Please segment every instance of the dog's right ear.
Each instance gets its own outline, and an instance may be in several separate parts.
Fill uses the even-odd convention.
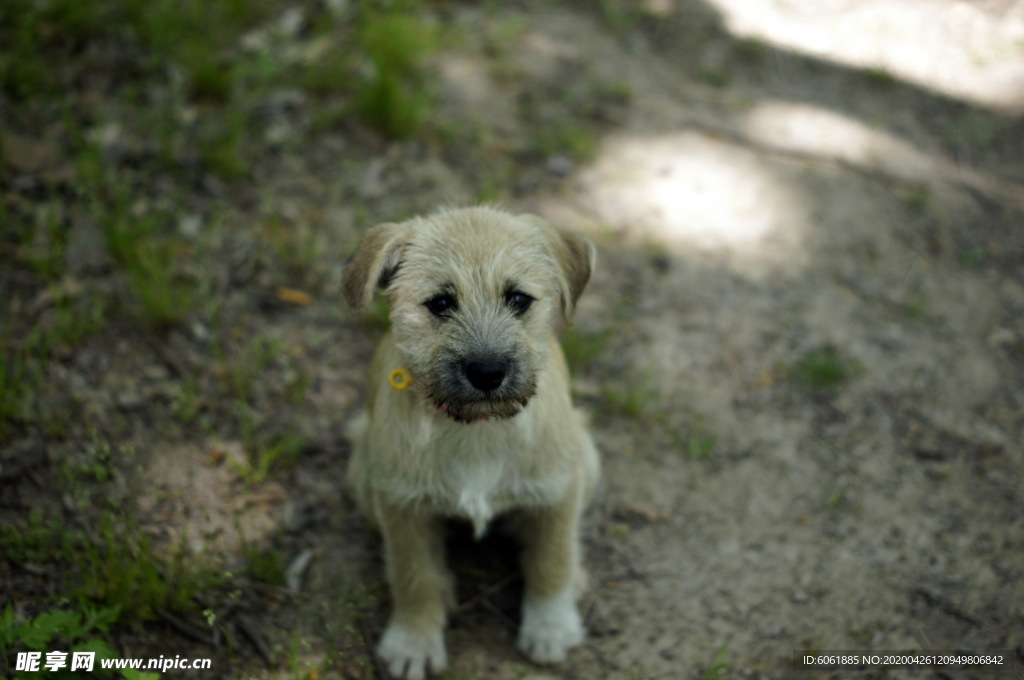
[[[368,231],[359,247],[351,257],[346,265],[342,280],[343,295],[348,304],[355,310],[363,310],[369,305],[376,287],[385,288],[398,270],[402,251],[405,245],[408,234],[407,223],[384,223],[375,226]]]

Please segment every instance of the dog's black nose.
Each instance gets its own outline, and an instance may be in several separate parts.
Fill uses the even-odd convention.
[[[473,386],[482,391],[489,392],[498,388],[502,383],[506,374],[506,364],[502,361],[494,360],[474,361],[465,362],[464,369],[466,377]]]

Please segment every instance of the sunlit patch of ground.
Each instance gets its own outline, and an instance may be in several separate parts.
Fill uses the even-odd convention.
[[[801,239],[807,227],[800,203],[784,182],[779,181],[756,153],[698,133],[684,132],[675,134],[642,136],[623,136],[609,141],[593,165],[580,174],[580,192],[599,220],[627,237],[645,237],[682,251],[706,252],[723,256],[738,269],[754,275],[776,267],[796,272],[805,260]]]
[[[146,491],[139,502],[140,518],[144,527],[173,546],[181,545],[182,537],[191,555],[237,556],[245,545],[260,545],[266,536],[279,529],[286,493],[276,481],[267,481],[257,485],[246,485],[230,468],[233,461],[242,461],[245,455],[239,443],[216,444],[210,441],[209,446],[184,445],[178,446],[166,445],[153,453],[150,464],[141,474],[140,482]]]
[[[872,69],[940,93],[1007,112],[1024,112],[1024,4],[1009,2],[975,2],[923,0],[870,0],[866,1],[824,0],[749,2],[742,0],[712,0],[712,4],[723,13],[727,29],[738,37],[756,38],[780,47],[854,67]]]

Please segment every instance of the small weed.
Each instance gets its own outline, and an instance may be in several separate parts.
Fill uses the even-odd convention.
[[[974,268],[981,268],[988,262],[988,252],[986,247],[978,246],[962,251],[960,258],[961,262],[966,266]]]
[[[184,539],[167,561],[154,553],[147,538],[130,519],[119,520],[108,512],[101,520],[97,535],[88,537],[56,520],[47,521],[41,515],[32,515],[25,524],[0,526],[0,551],[11,564],[57,565],[66,578],[70,601],[76,603],[84,611],[95,605],[118,611],[117,620],[121,622],[152,618],[160,608],[178,612],[190,608],[197,593],[218,583],[219,576],[210,569],[196,566],[187,554]]]
[[[299,81],[304,89],[314,95],[325,96],[344,92],[352,76],[352,66],[350,53],[339,44],[319,55],[305,67],[300,76]]]
[[[109,300],[99,295],[89,295],[77,301],[69,297],[55,297],[53,307],[45,312],[39,322],[33,327],[26,342],[26,351],[38,357],[45,357],[56,352],[67,352],[79,345],[89,336],[100,331],[104,326]]]
[[[732,78],[728,70],[719,67],[705,66],[699,69],[697,75],[699,81],[705,84],[715,87],[723,87],[729,84]]]
[[[104,639],[109,635],[111,626],[118,620],[120,613],[117,607],[68,609],[56,609],[44,612],[19,624],[13,606],[9,602],[0,615],[0,673],[15,680],[71,678],[79,677],[84,669],[75,666],[76,653],[93,653],[92,678],[123,678],[127,680],[156,680],[160,674],[125,670],[117,671],[101,669],[99,660],[116,658],[115,653]],[[16,670],[15,658],[22,654],[36,662],[37,668],[25,673]],[[49,655],[56,649],[65,653],[60,666],[48,669]]]
[[[903,201],[908,208],[913,212],[917,214],[926,214],[932,198],[931,189],[927,184],[921,184],[913,187],[903,196]]]
[[[525,20],[517,16],[507,18],[494,18],[486,24],[489,30],[487,36],[488,46],[495,54],[504,55],[510,52],[523,35],[527,26]]]
[[[28,240],[19,247],[19,258],[45,280],[56,281],[66,273],[65,254],[68,232],[60,211],[53,206],[50,206],[37,217],[35,227],[27,232]]]
[[[13,565],[40,564],[71,559],[75,553],[75,537],[57,520],[48,521],[40,514],[34,513],[23,523],[0,525],[0,552]]]
[[[174,403],[174,408],[177,416],[182,423],[187,424],[195,420],[199,413],[202,404],[199,393],[199,388],[197,378],[189,376],[181,386],[181,390]]]
[[[721,646],[715,653],[712,663],[705,671],[703,676],[703,680],[720,680],[725,676],[728,671],[729,666],[726,660],[729,650],[728,643]]]
[[[258,431],[258,424],[247,403],[242,400],[239,404],[239,414],[242,437],[249,459],[246,463],[229,462],[232,471],[250,485],[260,484],[268,478],[273,467],[279,463],[290,465],[296,461],[307,440],[302,435],[292,432],[272,438],[264,438]]]
[[[979,112],[972,112],[949,128],[949,134],[952,138],[972,151],[982,156],[988,155],[992,150],[1000,129],[1000,121],[991,115]]]
[[[248,167],[243,150],[243,144],[248,125],[246,112],[241,104],[228,104],[222,120],[207,128],[201,133],[200,152],[200,161],[205,169],[228,181],[240,179],[245,176]]]
[[[687,439],[687,450],[690,459],[695,461],[704,460],[708,458],[714,450],[717,443],[717,438],[712,434],[705,432],[702,427],[697,427],[694,431],[690,433]]]
[[[842,489],[834,488],[829,493],[827,499],[827,504],[830,509],[837,512],[843,509],[847,504],[847,498],[846,494]]]
[[[259,446],[256,452],[256,461],[246,481],[253,484],[261,483],[268,477],[272,467],[280,461],[287,465],[293,465],[306,442],[305,438],[301,435],[296,433],[290,433],[279,437],[266,444]]]
[[[182,612],[192,607],[195,594],[219,583],[219,576],[211,569],[196,566],[188,554],[184,535],[180,545],[175,548],[169,560],[161,560],[153,551],[149,540],[130,519],[116,522],[112,514],[107,514],[102,520],[97,541],[86,541],[75,589],[80,599],[118,607],[124,619],[152,619],[162,608],[174,612]]]
[[[224,356],[222,348],[217,350],[217,357],[222,375],[231,393],[241,400],[247,400],[252,393],[256,380],[282,353],[283,345],[279,340],[264,336],[255,339],[243,347],[240,352],[233,354],[229,357]]]
[[[1011,345],[1010,350],[1010,356],[1016,360],[1024,362],[1024,340],[1019,340]]]
[[[612,334],[612,330],[608,329],[595,333],[585,333],[573,328],[571,328],[561,335],[561,344],[571,371],[575,375],[582,372],[603,352],[608,340]]]
[[[623,522],[611,524],[608,528],[608,536],[615,538],[623,538],[629,535],[631,531],[629,525]]]
[[[761,40],[754,38],[743,38],[736,41],[732,44],[732,49],[739,57],[749,60],[755,60],[760,59],[765,56],[768,46]]]
[[[792,381],[801,386],[813,390],[822,391],[834,389],[853,376],[862,372],[863,368],[858,362],[844,357],[834,348],[830,346],[823,346],[811,350],[807,353],[788,369],[788,376]]]
[[[639,418],[643,416],[648,412],[650,405],[656,401],[656,396],[650,385],[650,380],[643,379],[629,385],[623,390],[608,386],[604,391],[605,402],[612,411],[628,417]]]
[[[613,31],[623,32],[629,29],[633,24],[633,18],[629,10],[623,6],[622,0],[599,0],[600,7],[606,21]]]
[[[864,73],[869,82],[877,86],[886,87],[894,85],[897,81],[896,77],[886,69],[881,67],[867,68]]]
[[[277,216],[269,218],[261,230],[261,235],[270,245],[278,262],[284,267],[286,275],[290,280],[306,283],[313,276],[318,255],[321,249],[321,242],[318,232],[303,225],[287,225]]]
[[[137,258],[139,245],[151,238],[157,233],[161,221],[156,215],[132,216],[130,208],[130,188],[125,185],[116,185],[116,189],[118,195],[101,220],[107,249],[114,261],[123,266],[127,266]],[[103,209],[96,207],[97,213]]]
[[[920,321],[926,318],[928,314],[928,298],[922,294],[913,294],[907,296],[903,302],[902,306],[902,310],[905,317],[911,320]]]
[[[363,6],[364,13],[357,40],[369,63],[368,75],[362,81],[356,96],[356,109],[366,123],[389,137],[403,139],[412,136],[421,126],[431,105],[431,100],[424,71],[424,60],[437,47],[438,35],[433,26],[418,15],[390,10],[381,11],[374,9],[368,3]]]
[[[96,3],[83,3],[72,0],[57,0],[46,3],[39,3],[28,0],[10,0],[0,4],[0,44],[4,44],[6,54],[0,60],[0,91],[11,94],[16,102],[51,94],[59,89],[59,81],[49,60],[55,54],[59,56],[78,46],[91,34],[102,31],[101,12]]]
[[[168,329],[180,323],[193,308],[196,298],[197,288],[195,283],[180,276],[175,271],[175,266],[180,257],[180,248],[173,240],[158,242],[145,242],[138,245],[135,259],[129,264],[132,293],[141,306],[142,319],[150,328],[160,331]]]
[[[350,112],[348,108],[344,105],[325,102],[315,108],[311,116],[310,127],[314,133],[318,133],[333,129],[339,126],[349,116]]]
[[[599,137],[589,126],[581,124],[577,119],[557,121],[553,124],[541,127],[537,130],[536,149],[541,156],[567,155],[577,160],[584,161],[591,159],[596,153]]]
[[[243,547],[248,566],[247,571],[248,575],[255,580],[272,585],[281,585],[285,583],[285,577],[286,567],[283,554],[280,550],[259,550],[247,543]]]
[[[9,342],[0,343],[0,442],[4,438],[11,423],[22,414],[24,404],[30,388],[30,382],[27,376],[27,360],[24,352],[8,347]]]

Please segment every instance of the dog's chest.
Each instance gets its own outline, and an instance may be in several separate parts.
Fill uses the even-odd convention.
[[[547,504],[556,501],[562,494],[568,480],[567,476],[562,474],[549,475],[541,478],[530,478],[522,476],[513,466],[505,465],[500,461],[485,459],[478,464],[461,465],[449,471],[442,483],[441,493],[435,496],[443,513],[463,517],[472,522],[477,537],[482,536],[488,524],[496,515],[516,507]]]
[[[428,494],[441,513],[466,518],[472,522],[477,536],[482,535],[491,519],[501,513],[517,507],[549,504],[557,501],[564,493],[570,477],[566,472],[550,470],[538,475],[526,474],[521,449],[515,446],[495,446],[493,441],[476,441],[472,438],[461,438],[458,442],[446,442],[433,452],[437,459],[439,472]]]

